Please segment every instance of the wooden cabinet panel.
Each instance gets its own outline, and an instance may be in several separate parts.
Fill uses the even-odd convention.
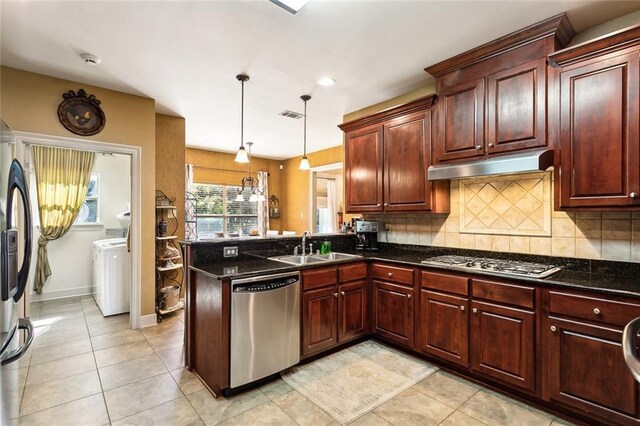
[[[371,268],[372,274],[372,278],[385,281],[389,281],[412,286],[414,285],[414,269],[410,268],[374,263]]]
[[[421,287],[459,295],[467,296],[469,293],[468,285],[470,279],[466,276],[462,276],[440,273],[423,271],[421,274]]]
[[[427,179],[427,168],[430,163],[431,129],[431,111],[427,111],[394,120],[384,125],[384,207],[386,211],[406,211],[421,210],[425,211],[431,209],[431,186]]]
[[[547,142],[546,137],[546,62],[544,57],[503,71],[489,75],[487,81],[487,146],[489,154],[545,146]]]
[[[640,193],[640,175],[638,171],[640,156],[639,124],[638,120],[640,95],[638,51],[627,54],[587,60],[559,71],[559,89],[561,168],[559,173],[560,185],[556,185],[556,198],[559,202],[559,207],[602,207],[639,206],[640,197],[631,195]]]
[[[485,280],[472,279],[472,295],[474,299],[483,299],[495,302],[532,309],[535,302],[535,288],[530,286],[517,285]]]
[[[375,333],[389,340],[412,347],[414,342],[414,308],[413,289],[398,285],[377,281],[373,281],[373,307],[374,311],[373,326]]]
[[[548,344],[548,368],[547,381],[549,398],[567,405],[592,413],[616,423],[633,423],[629,416],[637,417],[639,404],[638,393],[638,385],[627,368],[623,358],[621,346],[622,333],[617,330],[548,317],[543,328]]]
[[[337,267],[328,267],[326,268],[321,268],[305,270],[301,272],[302,280],[302,289],[307,290],[334,285],[337,283]]]
[[[626,302],[607,299],[600,297],[589,297],[563,292],[549,291],[549,312],[552,314],[582,319],[584,320],[623,327],[632,320],[640,316],[640,305]]]
[[[339,299],[338,328],[338,342],[341,342],[365,335],[367,331],[367,311],[366,282],[364,280],[338,286]]]
[[[469,337],[468,315],[467,315],[469,303],[467,298],[453,296],[431,291],[421,290],[420,295],[420,313],[417,327],[418,333],[418,350],[466,367],[468,366]]]
[[[435,162],[440,162],[459,159],[483,156],[485,152],[484,117],[484,103],[485,79],[481,78],[470,82],[446,88],[440,92],[435,118],[436,128],[434,141],[435,145]]]
[[[471,363],[472,369],[501,381],[529,391],[535,391],[536,386],[535,373],[535,346],[534,313],[522,310],[473,301],[472,305],[471,326]]]
[[[302,297],[302,355],[304,356],[319,352],[332,347],[337,343],[337,305],[338,295],[336,287],[332,286],[315,290],[305,291]]]
[[[338,280],[342,283],[355,280],[363,280],[367,278],[367,263],[353,263],[352,264],[342,265],[338,266]]]
[[[351,132],[346,133],[345,146],[345,208],[347,212],[383,211],[383,162],[382,125],[375,125]]]

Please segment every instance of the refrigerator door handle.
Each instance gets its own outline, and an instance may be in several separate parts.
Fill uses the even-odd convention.
[[[13,298],[16,303],[20,300],[27,284],[27,280],[31,261],[32,235],[32,225],[31,208],[26,180],[24,170],[18,161],[14,159],[10,167],[8,188],[6,205],[7,211],[7,227],[12,226],[13,204],[14,190],[18,190],[21,196],[24,208],[24,215],[25,225],[24,229],[25,235],[25,241],[23,263],[18,272],[18,279],[16,292]]]
[[[18,324],[18,330],[26,330],[26,339],[25,343],[21,347],[14,350],[8,353],[6,358],[2,360],[1,365],[3,366],[11,363],[19,359],[28,349],[33,341],[34,337],[34,329],[32,324],[30,320],[25,318],[20,318]]]

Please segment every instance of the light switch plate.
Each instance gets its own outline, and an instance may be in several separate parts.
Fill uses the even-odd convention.
[[[233,257],[237,257],[238,255],[238,248],[237,246],[235,247],[224,247],[223,250],[223,256],[224,258]]]

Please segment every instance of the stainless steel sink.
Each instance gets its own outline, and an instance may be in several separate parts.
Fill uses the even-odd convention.
[[[323,263],[358,258],[363,256],[342,253],[332,252],[333,253],[301,256],[302,255],[290,255],[271,257],[268,259],[295,265],[301,265]]]

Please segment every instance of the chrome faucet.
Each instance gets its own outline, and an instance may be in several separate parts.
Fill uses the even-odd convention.
[[[302,237],[302,256],[305,256],[306,254],[306,237],[311,235],[309,231],[304,231]],[[312,254],[311,252],[310,254]]]

